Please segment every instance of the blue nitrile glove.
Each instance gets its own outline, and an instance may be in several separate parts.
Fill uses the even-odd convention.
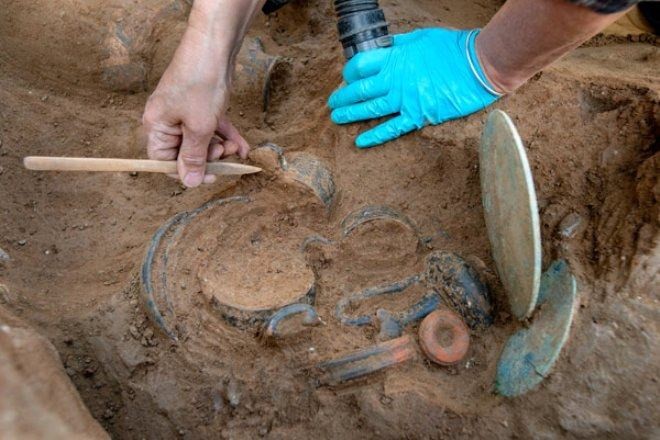
[[[328,105],[332,109],[331,118],[337,125],[398,114],[385,122],[359,135],[356,139],[356,145],[361,148],[370,147],[392,140],[402,135],[430,124],[438,124],[474,113],[490,105],[500,97],[486,77],[476,55],[475,40],[479,30],[452,30],[440,28],[430,28],[394,36],[392,47],[359,53],[344,66],[343,75],[347,85],[335,91],[329,98]]]

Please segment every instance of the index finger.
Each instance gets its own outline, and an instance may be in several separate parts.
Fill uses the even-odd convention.
[[[382,67],[390,53],[391,48],[381,48],[359,53],[347,62],[342,72],[344,80],[348,84],[360,79],[375,75],[380,72]]]

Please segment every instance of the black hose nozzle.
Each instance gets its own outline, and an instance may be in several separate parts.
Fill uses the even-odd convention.
[[[388,31],[388,25],[383,12],[380,8],[377,0],[333,0],[338,20],[337,27],[345,58],[350,60],[356,53],[378,48],[392,46],[392,39]]]

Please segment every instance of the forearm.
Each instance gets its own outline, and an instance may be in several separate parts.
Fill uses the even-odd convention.
[[[520,86],[533,75],[581,44],[621,16],[625,12],[610,14],[597,13],[587,8],[575,5],[564,0],[508,0],[486,26],[477,38],[477,51],[486,74],[496,88],[503,92],[511,92]]]
[[[196,0],[191,11],[186,30],[172,60],[145,106],[143,121],[147,137],[147,148],[150,158],[158,160],[177,160],[178,175],[186,186],[192,187],[214,181],[214,176],[205,174],[206,163],[238,152],[245,159],[249,150],[249,145],[227,118],[225,112],[228,102],[230,81],[235,57],[252,19],[265,0]]]
[[[233,68],[234,60],[253,17],[266,0],[195,0],[188,21],[188,26],[174,57],[188,60],[203,58],[205,67],[204,72],[196,72],[209,81],[217,81],[224,86],[228,86]]]

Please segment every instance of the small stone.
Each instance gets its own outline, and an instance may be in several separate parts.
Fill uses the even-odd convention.
[[[25,246],[27,244],[27,240],[23,239],[22,239],[18,241],[18,245],[23,246]]]
[[[0,261],[9,261],[10,259],[10,257],[8,253],[6,252],[1,248],[0,249]]]
[[[393,400],[391,397],[383,395],[380,399],[381,404],[386,405],[387,405],[391,404]]]
[[[9,289],[3,284],[0,284],[0,304],[9,304],[11,301]]]
[[[68,376],[73,377],[76,373],[76,372],[73,368],[69,367],[65,369]]]
[[[558,227],[559,235],[564,238],[571,238],[575,236],[580,229],[583,222],[583,218],[579,214],[572,212],[562,219]]]
[[[115,414],[113,410],[111,408],[107,408],[103,414],[103,418],[105,419],[109,419],[113,418]]]
[[[132,325],[130,326],[129,327],[129,331],[131,335],[134,339],[138,340],[140,336],[137,328],[133,325]]]
[[[224,391],[224,398],[229,404],[232,408],[237,408],[240,403],[241,398],[237,381],[233,379],[230,379]]]
[[[96,365],[90,365],[83,370],[83,375],[88,378],[94,376],[98,368],[98,366]]]
[[[146,329],[143,334],[144,337],[149,340],[153,338],[154,334],[154,333],[153,329],[149,327],[149,328]]]
[[[133,171],[135,172],[131,172],[128,174],[132,177],[136,177],[138,176],[138,172],[137,172]]]
[[[214,389],[211,393],[212,404],[213,410],[216,413],[220,412],[224,407],[224,401],[219,391]],[[185,390],[188,391],[190,390]]]
[[[138,305],[138,300],[134,299],[133,299],[129,301],[130,306],[134,307]]]

